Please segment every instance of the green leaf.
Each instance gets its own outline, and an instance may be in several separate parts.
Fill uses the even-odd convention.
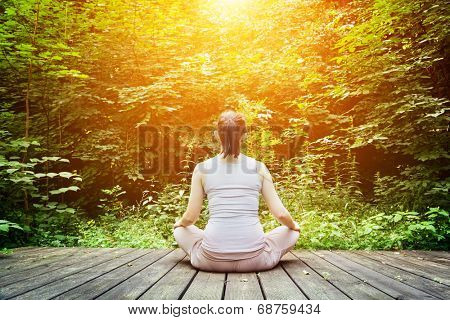
[[[60,157],[55,156],[53,157],[42,157],[42,160],[47,161],[56,161],[60,159]]]
[[[60,172],[59,175],[60,176],[64,178],[67,178],[68,179],[73,176],[73,174],[69,172]]]
[[[49,191],[50,194],[55,195],[63,193],[67,191],[67,189],[65,188],[59,188],[61,189],[53,190]]]

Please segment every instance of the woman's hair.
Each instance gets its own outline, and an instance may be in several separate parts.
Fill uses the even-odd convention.
[[[228,110],[221,113],[218,120],[218,132],[219,136],[222,146],[224,157],[225,158],[229,155],[233,155],[236,159],[240,153],[240,141],[243,134],[247,132],[245,119],[242,114],[231,110]]]

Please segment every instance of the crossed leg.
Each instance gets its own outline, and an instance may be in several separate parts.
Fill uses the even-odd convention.
[[[290,250],[294,247],[299,237],[299,231],[295,231],[285,226],[280,226],[265,234],[267,243],[268,241],[272,247],[281,253],[280,258]]]
[[[285,226],[280,226],[265,234],[266,241],[269,242],[272,248],[281,253],[280,258],[290,250],[294,247],[299,237],[299,232],[288,228]],[[203,239],[204,231],[193,225],[185,227],[177,227],[174,231],[174,235],[175,239],[180,247],[191,257],[192,249],[198,241]]]
[[[174,229],[174,236],[176,241],[181,248],[191,257],[193,247],[199,240],[203,239],[204,231],[200,229],[194,225],[191,225],[186,227],[178,227]]]

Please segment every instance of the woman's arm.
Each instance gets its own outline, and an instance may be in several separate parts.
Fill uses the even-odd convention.
[[[181,219],[174,224],[174,228],[182,226],[186,227],[195,223],[199,217],[202,207],[203,202],[204,194],[202,183],[202,175],[199,169],[198,164],[194,170],[192,177],[190,194],[187,208]]]
[[[261,167],[259,171],[262,179],[262,194],[267,205],[269,210],[280,223],[295,231],[299,231],[299,227],[298,223],[293,220],[289,212],[284,206],[276,191],[271,174],[265,165],[261,161]]]

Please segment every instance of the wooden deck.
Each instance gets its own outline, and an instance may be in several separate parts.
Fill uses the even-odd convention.
[[[254,273],[211,273],[194,270],[182,249],[169,250],[99,248],[19,248],[11,255],[0,257],[0,299],[280,299],[438,299],[450,299],[450,253],[439,251],[312,251],[302,250],[289,252],[277,267],[269,271]]]

